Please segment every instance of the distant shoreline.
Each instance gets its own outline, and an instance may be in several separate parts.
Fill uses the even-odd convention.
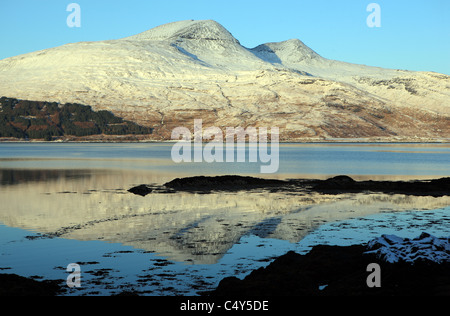
[[[377,140],[371,139],[340,139],[306,140],[279,141],[280,144],[401,144],[450,144],[450,139],[413,139],[391,140],[381,139]],[[71,143],[161,143],[170,144],[179,142],[179,140],[154,140],[150,139],[142,140],[132,140],[128,139],[124,140],[115,140],[111,139],[99,140],[79,139],[46,141],[42,140],[25,140],[6,138],[0,138],[0,143],[19,143],[23,144],[42,143],[48,144]],[[210,143],[208,141],[201,142],[204,144]]]

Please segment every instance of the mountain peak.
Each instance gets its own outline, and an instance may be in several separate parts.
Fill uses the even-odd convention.
[[[159,26],[139,34],[126,38],[126,39],[132,40],[200,40],[223,41],[239,43],[237,39],[235,39],[231,33],[220,24],[213,20],[185,20],[183,21],[173,22]]]
[[[277,60],[281,63],[297,63],[302,61],[306,59],[316,59],[322,57],[298,39],[291,39],[285,41],[268,43],[260,45],[250,50],[262,59],[271,62],[273,62]]]
[[[332,139],[341,137],[360,139],[371,137],[369,141],[378,141],[384,138],[399,141],[405,139],[417,141],[417,135],[428,141],[447,141],[450,134],[448,121],[449,77],[441,74],[411,72],[358,65],[322,58],[297,38],[277,43],[268,43],[249,49],[243,46],[219,23],[209,20],[194,21],[190,20],[163,25],[125,39],[75,43],[0,60],[0,95],[18,99],[65,103],[89,104],[96,110],[107,110],[127,120],[155,128],[155,140],[170,140],[172,129],[178,126],[189,126],[195,118],[201,118],[210,126],[276,126],[280,128],[280,140],[294,141]]]

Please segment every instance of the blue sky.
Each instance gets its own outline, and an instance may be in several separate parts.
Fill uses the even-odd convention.
[[[270,0],[250,1],[240,0],[214,1],[195,0],[157,1],[130,0],[124,1],[104,0],[0,0],[0,36],[1,40],[0,59],[74,42],[115,39],[133,35],[165,23],[189,19],[212,19],[222,24],[246,47],[251,48],[263,43],[298,38],[323,57],[355,63],[388,68],[439,72],[450,75],[450,1],[446,0],[314,0]],[[366,6],[373,2],[379,3],[381,10],[381,27],[369,28],[366,23],[367,15]],[[69,28],[66,23],[69,13],[65,10],[72,1],[81,6],[81,28]]]

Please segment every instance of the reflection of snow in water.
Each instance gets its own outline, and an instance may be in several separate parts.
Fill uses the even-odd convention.
[[[357,243],[364,243],[379,237],[384,234],[389,235],[389,234],[398,236],[402,238],[417,238],[423,231],[438,237],[446,237],[450,236],[450,207],[446,207],[435,210],[413,211],[407,211],[399,213],[392,213],[376,214],[344,221],[329,223],[322,226],[317,230],[304,238],[301,243],[340,245],[347,245]]]
[[[61,239],[28,239],[29,232],[0,225],[1,245],[1,265],[2,273],[15,273],[25,276],[39,275],[45,278],[66,280],[68,274],[65,269],[68,264],[74,262],[80,263],[82,271],[82,287],[78,289],[68,289],[68,295],[105,295],[134,290],[146,295],[196,295],[198,291],[213,289],[222,278],[229,276],[243,277],[255,269],[268,265],[274,258],[292,250],[304,254],[315,244],[327,244],[344,245],[365,243],[384,234],[396,235],[402,238],[416,238],[424,231],[436,237],[450,237],[450,229],[448,225],[450,217],[450,207],[440,209],[427,211],[413,211],[381,214],[324,224],[297,243],[271,238],[263,238],[253,235],[245,235],[215,264],[176,263],[154,253],[137,249],[119,244],[113,244],[100,241],[81,241]]]

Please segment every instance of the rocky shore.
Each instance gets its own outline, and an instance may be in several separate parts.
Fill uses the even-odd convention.
[[[262,297],[295,296],[450,296],[450,238],[438,239],[425,233],[414,240],[397,238],[393,236],[383,236],[368,245],[336,246],[319,245],[314,247],[308,254],[301,255],[291,251],[273,261],[269,266],[254,271],[242,280],[235,277],[223,278],[216,290],[202,295],[215,297],[220,296],[258,296]],[[386,253],[396,253],[395,249],[403,248],[408,250],[400,255],[397,260],[386,260]],[[369,269],[374,262],[379,266],[379,279],[377,285],[372,284],[376,276],[374,270]],[[438,251],[442,255],[437,261],[435,256]],[[412,257],[417,259],[412,261],[407,259]]]
[[[255,178],[255,177],[231,175],[225,175],[223,176],[198,176],[182,178],[177,178],[160,186],[143,184],[129,189],[128,191],[137,195],[146,196],[147,194],[160,192],[165,193],[183,192],[204,193],[209,193],[213,191],[225,191],[232,192],[244,190],[266,189],[272,191],[301,192],[314,192],[330,194],[369,192],[374,192],[392,194],[400,194],[422,196],[432,196],[436,197],[450,194],[450,177],[428,180],[396,181],[356,181],[349,176],[343,175],[330,178],[325,180],[305,179],[292,179],[286,180]]]
[[[214,291],[202,294],[206,296],[258,296],[262,297],[279,296],[291,296],[380,295],[385,296],[450,295],[450,238],[441,240],[424,233],[414,240],[403,239],[395,236],[382,236],[366,245],[338,246],[319,245],[314,247],[308,254],[302,255],[291,251],[273,261],[269,266],[254,271],[243,280],[233,277],[224,278]],[[175,179],[159,187],[143,185],[130,189],[132,193],[144,196],[148,194],[162,192],[187,192],[207,194],[216,191],[234,192],[244,190],[261,190],[295,192],[313,192],[327,194],[355,193],[364,192],[438,197],[450,195],[450,178],[427,180],[399,181],[356,181],[348,176],[342,175],[323,180],[295,179],[286,180],[268,179],[227,175],[210,177],[202,176]],[[374,262],[380,267],[380,287],[369,287],[367,281],[370,274],[367,267]]]
[[[214,291],[200,292],[201,296],[214,298],[222,296],[244,297],[253,296],[268,297],[283,296],[373,296],[428,296],[432,295],[443,296],[450,296],[450,238],[438,238],[426,233],[412,239],[402,238],[385,234],[365,244],[346,246],[317,245],[308,254],[299,254],[291,251],[277,258],[266,267],[257,269],[242,279],[231,276],[223,279]],[[450,195],[450,177],[431,180],[399,181],[357,181],[347,176],[338,176],[324,180],[296,179],[282,180],[228,175],[211,177],[201,176],[174,179],[161,185],[150,185],[144,184],[128,189],[130,193],[140,196],[151,194],[185,192],[206,194],[216,191],[234,192],[244,190],[263,190],[279,192],[311,192],[333,194],[352,192],[375,192],[436,197]],[[0,273],[0,296],[47,296],[64,295],[65,284],[64,280],[45,281],[35,278],[27,278],[12,274]],[[369,287],[368,281],[372,274],[368,269],[373,262],[379,266],[379,286]]]
[[[214,290],[199,293],[200,298],[215,299],[222,297],[239,297],[243,298],[262,297],[331,296],[450,296],[450,238],[437,238],[427,233],[423,233],[414,239],[402,238],[391,235],[383,235],[367,243],[348,246],[316,245],[306,255],[290,251],[274,260],[268,266],[255,270],[242,279],[231,276],[224,278]],[[47,280],[41,281],[12,274],[0,274],[0,296],[51,296],[64,295],[66,289],[64,280]],[[117,295],[141,295],[137,293],[123,292]],[[373,263],[379,266],[374,268]]]

